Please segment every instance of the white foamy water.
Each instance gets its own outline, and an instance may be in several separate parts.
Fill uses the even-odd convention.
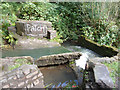
[[[86,63],[90,58],[99,57],[101,56],[91,50],[84,48],[83,48],[79,46],[69,46],[65,48],[69,49],[67,50],[74,51],[78,51],[82,53],[82,56],[80,57],[81,58],[75,61],[77,67],[84,69],[85,69]]]
[[[86,54],[88,58],[100,57],[101,56],[91,50],[84,48],[80,46],[69,46],[65,48],[69,49],[67,50],[74,51],[78,51],[82,53],[83,55],[84,53],[86,57]]]
[[[81,58],[75,61],[77,67],[78,66],[80,68],[85,69],[86,63],[88,60],[88,55],[86,53],[82,53],[82,56],[80,57]]]

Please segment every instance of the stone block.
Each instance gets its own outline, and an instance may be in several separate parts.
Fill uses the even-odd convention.
[[[67,53],[57,54],[45,56],[40,57],[38,60],[35,60],[35,64],[38,66],[44,66],[57,64],[60,65],[58,64],[63,64],[67,62],[72,59],[75,60],[80,58],[81,54],[80,52],[74,52],[70,53]]]
[[[113,88],[114,86],[114,84],[112,80],[109,75],[109,72],[106,66],[102,64],[96,64],[94,68],[93,69],[95,78],[95,82],[101,86],[99,87],[106,88]]]
[[[29,84],[28,83],[27,88],[30,88],[32,86]]]
[[[48,30],[47,35],[48,39],[54,39],[56,36],[56,31],[54,30]]]
[[[6,77],[4,80],[3,78],[0,82],[2,83],[6,83],[7,81]]]
[[[19,79],[24,77],[24,76],[23,72],[22,74],[17,74],[17,78]]]
[[[38,72],[39,71],[34,71],[36,72],[31,73],[26,76],[26,78],[30,78],[37,74]]]
[[[29,36],[42,38],[47,36],[47,30],[52,27],[52,24],[50,22],[46,21],[30,21],[20,20],[22,21],[17,21],[16,24],[16,32],[20,35],[25,35]]]
[[[10,76],[12,77],[8,77],[8,80],[10,80],[14,78],[14,76]]]
[[[23,72],[25,76],[26,75],[30,73],[30,69],[25,70],[24,68]]]
[[[34,86],[32,82],[30,87],[32,87],[30,88],[34,87]]]
[[[41,71],[38,75],[38,77],[42,76],[42,75]]]
[[[33,77],[32,80],[33,80],[37,79],[37,75]]]
[[[39,80],[38,79],[36,80],[32,83],[36,86],[38,83],[39,85]]]
[[[10,86],[9,85],[5,85],[5,86],[2,87],[4,88],[9,88]]]
[[[26,83],[22,82],[18,84],[18,87],[20,87],[24,85]]]
[[[13,78],[15,81],[17,78],[16,74]]]

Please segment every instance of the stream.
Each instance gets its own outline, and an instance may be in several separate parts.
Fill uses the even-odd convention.
[[[2,53],[2,58],[8,57],[21,56],[32,56],[35,60],[42,56],[50,55],[55,54],[65,53],[70,52],[75,52],[75,51],[83,53],[82,54],[82,55],[79,59],[75,61],[77,67],[78,66],[79,66],[83,68],[84,69],[85,69],[85,65],[88,58],[100,57],[101,56],[92,51],[88,49],[80,47],[81,46],[74,46],[66,45],[62,45],[64,46],[56,47],[47,48],[31,49],[25,49],[27,50],[22,49],[8,50],[3,50]],[[67,65],[62,65],[47,67],[41,67],[40,69],[43,74],[44,78],[44,83],[46,86],[49,85],[48,87],[52,87],[57,86],[61,83],[66,82],[70,82],[71,80],[75,80],[77,79],[75,74],[73,70],[66,64]],[[83,62],[80,61],[84,60],[83,61]]]

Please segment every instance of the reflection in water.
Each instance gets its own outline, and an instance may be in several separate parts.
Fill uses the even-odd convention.
[[[44,78],[44,81],[45,85],[50,85],[50,83],[52,87],[54,85],[57,86],[61,83],[61,84],[65,82],[69,82],[71,80],[76,80],[77,79],[75,74],[73,70],[67,65],[58,65],[60,66],[56,66],[48,67],[40,68],[40,70],[43,74]]]

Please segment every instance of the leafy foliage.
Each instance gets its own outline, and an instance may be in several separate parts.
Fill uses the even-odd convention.
[[[7,21],[9,24],[6,23],[3,27],[7,27],[10,25],[13,25],[17,18],[28,20],[44,20],[52,22],[54,28],[58,33],[58,37],[60,37],[55,39],[59,41],[61,40],[59,39],[66,40],[79,40],[79,36],[82,35],[100,44],[105,45],[109,45],[117,47],[119,47],[118,43],[120,42],[119,35],[118,36],[119,26],[119,9],[119,4],[117,3],[112,3],[106,2],[108,3],[103,2],[101,3],[93,2],[85,3],[87,2],[82,3],[74,2],[61,2],[57,3],[35,2],[26,2],[22,3],[18,2],[14,3],[16,2],[12,3],[4,3],[2,4],[3,14],[2,14],[5,18],[2,19],[3,23]],[[3,28],[5,33],[7,33],[6,28],[5,29]]]
[[[16,43],[16,39],[13,37],[14,36],[10,34],[7,29],[9,26],[15,25],[15,20],[16,22],[17,16],[15,14],[14,9],[14,5],[16,5],[16,3],[2,3],[0,7],[1,9],[2,7],[2,18],[0,22],[2,27],[2,36],[3,40],[7,41],[5,42],[11,44],[12,45]]]
[[[120,67],[119,64],[120,62],[119,62],[115,61],[117,62],[107,63],[102,63],[108,67],[110,73],[110,77],[111,77],[114,83],[115,83],[116,79],[116,77],[119,77],[120,71],[119,72]]]

